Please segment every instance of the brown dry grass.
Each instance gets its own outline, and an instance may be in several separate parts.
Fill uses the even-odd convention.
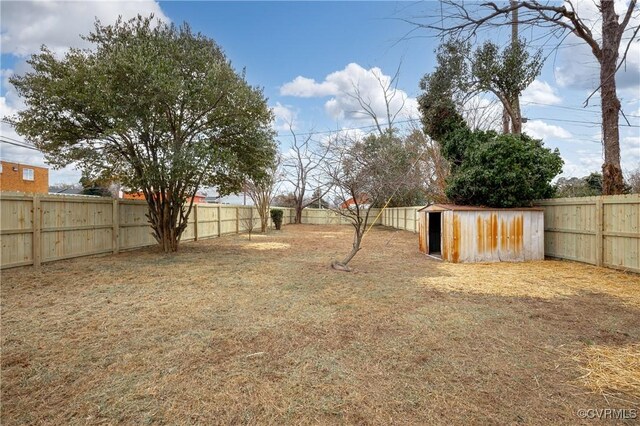
[[[575,358],[597,348],[635,348],[640,340],[639,277],[574,263],[549,261],[530,264],[453,265],[436,262],[418,253],[415,234],[381,228],[368,233],[363,249],[353,261],[354,274],[331,271],[329,262],[347,253],[351,240],[349,227],[290,226],[253,242],[240,235],[187,244],[174,256],[159,254],[154,249],[53,263],[39,269],[25,268],[3,271],[1,292],[2,312],[2,424],[111,424],[115,423],[188,424],[306,424],[347,423],[370,424],[505,424],[576,424],[578,408],[632,408],[640,399],[633,389],[619,389],[614,375],[625,372],[625,364],[603,370],[600,380],[617,399],[606,399],[580,383],[585,368],[595,369],[603,357]],[[638,370],[628,369],[628,375],[637,378]]]

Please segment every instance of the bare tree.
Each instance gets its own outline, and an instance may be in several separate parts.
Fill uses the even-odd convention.
[[[466,101],[462,110],[462,115],[470,129],[475,130],[497,130],[501,126],[503,119],[500,109],[501,103],[498,99],[493,98],[489,99],[477,95],[466,99]]]
[[[312,139],[313,133],[307,133],[303,139],[294,131],[291,122],[289,128],[293,138],[290,154],[283,157],[283,167],[286,177],[285,179],[293,186],[293,197],[295,204],[295,216],[294,223],[300,224],[302,217],[302,210],[306,207],[312,204],[325,195],[330,190],[330,186],[326,181],[322,172],[322,166],[330,151],[330,145],[318,143]],[[307,192],[318,188],[322,189],[312,197],[306,197]]]
[[[282,181],[283,177],[281,167],[281,158],[279,155],[273,164],[263,177],[246,181],[245,190],[257,208],[260,219],[261,233],[266,232],[270,216],[270,206],[277,188],[278,184]]]
[[[331,209],[349,221],[354,229],[352,248],[343,260],[332,262],[332,268],[350,272],[348,264],[359,251],[364,237],[370,224],[371,210],[374,206],[384,205],[399,191],[412,182],[407,178],[415,166],[417,161],[409,163],[400,139],[390,131],[380,135],[370,135],[363,139],[357,139],[342,135],[337,137],[331,147],[331,155],[325,165],[326,173],[330,180],[337,204]]]
[[[599,86],[585,102],[585,107],[594,92],[600,91],[604,157],[603,172],[603,194],[620,194],[625,190],[620,161],[619,116],[621,112],[621,105],[617,95],[616,80],[616,73],[625,61],[631,44],[637,37],[640,30],[640,25],[629,26],[630,19],[637,10],[637,0],[630,0],[621,19],[616,15],[614,0],[599,0],[597,4],[601,26],[600,35],[593,31],[595,24],[582,16],[572,0],[565,0],[563,5],[558,5],[554,2],[522,1],[501,5],[492,2],[482,3],[477,10],[472,10],[465,3],[454,0],[441,0],[441,14],[436,20],[427,23],[407,20],[415,26],[437,31],[438,36],[449,36],[469,38],[475,35],[480,29],[491,26],[513,25],[513,19],[504,19],[517,10],[520,12],[516,19],[517,24],[542,28],[562,43],[572,33],[589,46],[600,67]],[[620,53],[623,37],[627,43],[621,58]]]
[[[252,207],[250,208],[242,208],[239,213],[240,217],[239,219],[242,224],[242,229],[247,231],[249,240],[251,241],[253,231],[255,228],[254,208]]]
[[[449,164],[442,154],[438,143],[425,134],[418,125],[414,125],[413,129],[407,137],[407,145],[415,147],[415,152],[416,164],[413,173],[414,176],[419,177],[422,181],[421,185],[424,189],[425,197],[428,202],[448,202],[445,192],[446,184],[446,180],[449,175],[450,169]]]
[[[335,206],[331,209],[348,220],[354,229],[352,249],[342,261],[332,261],[332,267],[337,270],[352,271],[347,265],[360,250],[362,241],[368,225],[371,208],[373,204],[381,199],[371,172],[368,169],[368,165],[365,157],[366,153],[362,143],[351,140],[343,140],[338,143],[333,144],[332,156],[326,164],[326,173],[331,180],[335,197]]]
[[[634,170],[630,172],[629,172],[627,180],[629,187],[631,193],[640,194],[640,167],[639,167]]]
[[[400,105],[394,106],[393,102],[399,92],[397,88],[400,72],[400,67],[399,65],[393,77],[389,79],[378,73],[372,72],[373,75],[377,82],[381,92],[385,110],[382,118],[376,108],[375,101],[369,96],[364,94],[360,88],[359,82],[351,82],[354,93],[347,93],[348,96],[357,101],[360,109],[352,112],[363,115],[372,119],[379,134],[382,135],[387,131],[393,128],[398,115],[404,110],[406,99],[400,98]]]

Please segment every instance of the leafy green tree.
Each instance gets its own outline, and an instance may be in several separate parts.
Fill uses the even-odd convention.
[[[516,39],[501,51],[495,43],[488,41],[474,52],[472,62],[472,76],[477,90],[484,92],[491,92],[500,100],[510,119],[511,125],[510,133],[520,134],[522,130],[522,120],[519,99],[522,93],[535,79],[540,74],[543,63],[541,49],[532,55],[528,53],[524,39]]]
[[[72,49],[60,59],[45,47],[28,61],[34,71],[10,79],[28,107],[12,119],[18,132],[34,142],[52,165],[61,167],[74,163],[89,177],[112,176],[130,189],[143,191],[149,207],[148,217],[155,238],[165,252],[176,251],[192,207],[186,200],[193,197],[201,186],[216,186],[221,194],[239,192],[247,177],[260,177],[272,162],[276,150],[270,125],[273,117],[261,90],[249,85],[242,74],[238,74],[214,41],[200,34],[194,34],[186,24],[179,27],[154,21],[152,15],[104,26],[98,21],[93,32],[84,38],[95,45],[92,50]]]
[[[527,206],[534,200],[553,196],[554,189],[549,183],[561,171],[563,162],[557,149],[553,151],[544,147],[541,141],[533,139],[524,134],[520,135],[507,134],[500,135],[492,131],[477,131],[469,133],[463,160],[452,172],[447,185],[446,194],[454,203],[504,208]]]
[[[453,40],[448,40],[439,46],[436,52],[436,59],[437,65],[433,73],[424,75],[419,84],[422,93],[418,97],[418,103],[425,134],[439,142],[450,132],[465,125],[465,120],[461,113],[466,95],[469,90],[468,84],[469,78],[469,65],[466,59],[470,48],[468,43],[458,43]]]
[[[521,133],[522,125],[519,97],[541,71],[543,63],[540,49],[531,55],[526,48],[526,42],[519,38],[502,50],[493,42],[487,41],[473,52],[469,43],[450,39],[440,45],[436,53],[437,65],[433,73],[427,74],[421,79],[420,87],[423,92],[418,98],[425,132],[434,139],[440,141],[443,135],[461,127],[469,113],[466,109],[470,98],[481,93],[491,93],[499,99],[510,119],[511,128],[505,126],[504,133]]]
[[[425,133],[438,142],[442,154],[449,164],[450,172],[445,189],[446,196],[455,203],[499,207],[514,207],[528,205],[534,199],[552,196],[553,189],[549,182],[560,172],[563,163],[557,150],[553,152],[543,146],[542,142],[521,134],[521,119],[519,99],[522,92],[540,72],[542,61],[539,51],[532,55],[527,51],[524,40],[516,40],[501,51],[494,43],[487,42],[472,52],[469,44],[450,39],[442,44],[437,51],[437,65],[433,73],[424,75],[420,85],[423,92],[418,99]],[[465,119],[465,103],[471,97],[483,92],[491,92],[500,100],[509,116],[512,127],[503,129],[506,134],[500,136],[494,131],[486,131],[470,128]]]

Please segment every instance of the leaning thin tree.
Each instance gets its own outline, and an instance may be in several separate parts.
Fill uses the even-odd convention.
[[[589,46],[600,67],[598,88],[601,96],[601,107],[604,157],[603,172],[603,194],[621,194],[624,190],[624,183],[620,161],[619,116],[621,112],[621,104],[618,98],[616,86],[616,73],[624,63],[632,42],[637,39],[640,25],[629,25],[634,13],[638,13],[637,0],[630,0],[624,8],[621,19],[616,12],[614,0],[601,0],[596,3],[599,15],[600,30],[593,30],[598,22],[592,22],[582,15],[572,0],[565,0],[563,6],[553,2],[527,1],[512,1],[506,5],[489,2],[480,4],[479,10],[471,10],[468,4],[454,0],[441,0],[441,14],[432,21],[427,23],[408,20],[414,25],[436,31],[439,36],[468,37],[475,35],[481,28],[492,26],[513,25],[511,17],[513,11],[519,11],[516,23],[521,25],[539,27],[561,42],[565,40],[569,34],[573,34]],[[623,40],[627,42],[622,55],[620,55]]]
[[[60,59],[45,47],[28,61],[34,71],[10,79],[28,107],[12,118],[18,132],[36,144],[52,165],[59,167],[74,164],[90,177],[109,177],[144,193],[149,208],[148,217],[155,239],[165,252],[176,251],[182,234],[186,228],[194,197],[200,186],[216,186],[222,194],[239,191],[247,177],[260,177],[272,160],[276,151],[271,128],[272,114],[261,91],[245,82],[244,75],[236,73],[220,48],[213,40],[192,32],[186,24],[177,27],[140,16],[124,23],[120,18],[114,25],[105,26],[96,21],[95,31],[84,38],[95,45],[92,50],[71,49]]]
[[[396,194],[405,192],[415,186],[411,176],[418,160],[413,158],[411,152],[406,149],[405,140],[394,133],[392,128],[380,134],[371,134],[364,138],[351,138],[345,135],[338,135],[331,144],[330,154],[325,164],[325,173],[329,179],[336,202],[332,210],[349,222],[354,228],[352,248],[342,261],[333,261],[332,266],[336,270],[350,271],[348,264],[359,251],[365,235],[372,223],[372,208],[384,206]]]

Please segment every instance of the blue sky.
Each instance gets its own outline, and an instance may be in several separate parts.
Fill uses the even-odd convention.
[[[405,99],[403,118],[417,118],[415,107],[419,79],[435,65],[434,51],[438,42],[425,31],[416,31],[410,39],[402,39],[413,28],[398,18],[407,18],[437,10],[438,2],[159,2],[142,0],[135,2],[2,2],[1,28],[2,38],[2,83],[0,91],[1,115],[11,114],[24,106],[7,81],[9,75],[26,71],[25,58],[44,43],[60,53],[71,46],[84,46],[78,36],[89,31],[96,16],[104,23],[113,22],[119,14],[127,18],[139,14],[155,13],[157,17],[177,23],[187,22],[195,29],[216,40],[223,48],[237,69],[246,68],[248,81],[263,88],[277,117],[276,125],[282,149],[286,150],[290,139],[287,122],[291,122],[297,132],[322,131],[367,126],[372,122],[353,113],[355,107],[349,93],[355,85],[374,101],[379,97],[375,77],[388,78],[400,69],[397,99]],[[602,162],[597,95],[589,108],[582,108],[583,99],[597,86],[596,70],[588,50],[580,41],[569,38],[563,47],[551,53],[540,76],[526,92],[522,102],[524,114],[530,119],[524,130],[544,140],[547,146],[559,148],[565,161],[564,176],[582,176],[599,169]],[[623,169],[630,171],[640,166],[640,89],[640,48],[634,43],[627,66],[618,76],[623,107],[633,127],[621,127],[621,137]],[[3,159],[42,165],[43,157],[36,152],[0,143],[0,155]],[[69,168],[51,172],[50,182],[78,182],[79,172]],[[2,135],[21,140],[10,127],[2,125]],[[502,33],[484,34],[503,42]]]

